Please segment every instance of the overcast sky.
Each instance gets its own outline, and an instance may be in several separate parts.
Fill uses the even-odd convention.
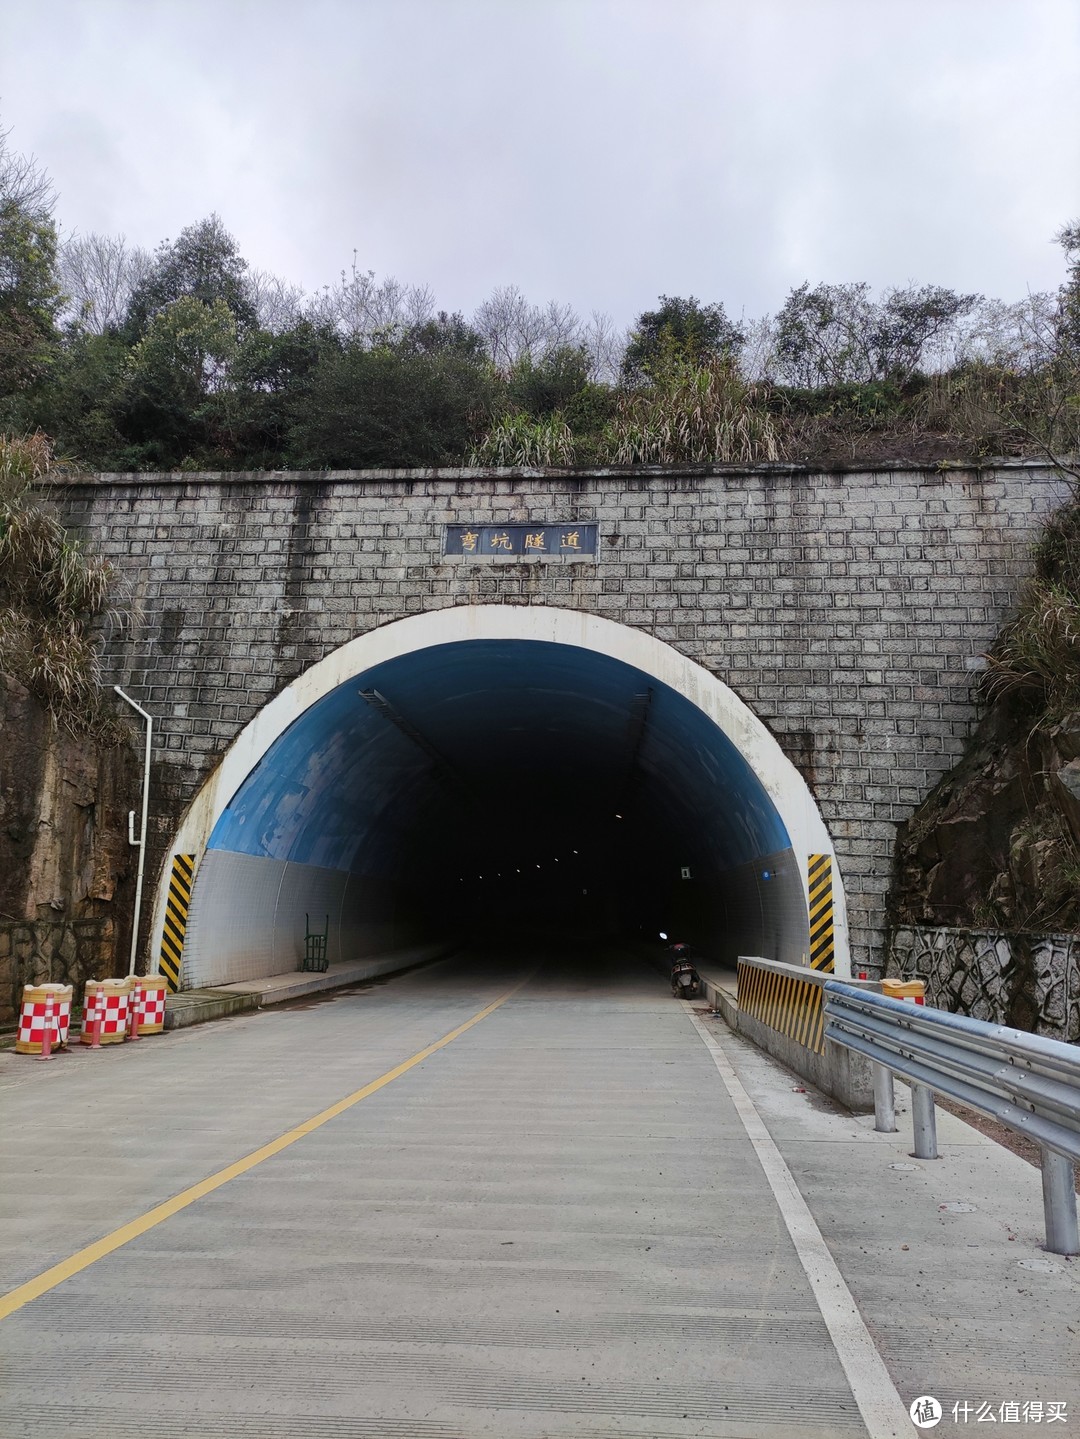
[[[118,232],[147,247],[217,210],[251,263],[314,289],[350,263],[433,289],[440,306],[470,312],[494,286],[515,283],[536,303],[553,298],[627,322],[664,292],[722,301],[732,315],[773,312],[801,281],[934,282],[1010,300],[1060,284],[1064,267],[1052,235],[1080,213],[1080,0],[306,0],[0,0],[0,120],[14,149],[34,153],[55,180],[64,230]]]

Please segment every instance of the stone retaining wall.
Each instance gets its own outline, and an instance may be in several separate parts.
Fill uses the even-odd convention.
[[[114,921],[108,917],[56,921],[0,921],[0,1025],[13,1024],[18,1013],[24,984],[51,982],[70,984],[74,987],[74,1001],[80,1004],[86,980],[111,976],[116,970],[116,938]]]
[[[886,973],[894,977],[925,980],[929,1004],[989,1022],[1006,1024],[1069,1042],[1080,1042],[1080,934],[1011,933],[965,929],[905,927],[892,931],[888,941]]]

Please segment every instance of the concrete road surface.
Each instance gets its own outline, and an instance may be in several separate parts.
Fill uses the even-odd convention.
[[[481,1435],[560,1439],[797,1439],[919,1433],[906,1414],[913,1397],[1066,1405],[1062,1435],[1080,1430],[1080,1287],[1075,1266],[1038,1250],[1038,1174],[950,1119],[938,1173],[905,1157],[903,1136],[875,1136],[867,1120],[839,1114],[773,1063],[669,996],[663,978],[631,955],[473,954],[337,996],[41,1065],[8,1053],[0,1063],[4,1220],[0,1233],[0,1279],[16,1305],[0,1323],[0,1433],[7,1439],[233,1436],[256,1439],[468,1439]],[[1022,1221],[1000,1220],[992,1196],[954,1212],[940,1196],[1005,1185]],[[35,1298],[20,1287],[57,1265]],[[948,1412],[939,1433],[966,1427]]]

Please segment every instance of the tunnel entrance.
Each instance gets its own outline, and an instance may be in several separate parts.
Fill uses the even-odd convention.
[[[185,820],[174,849],[198,856],[183,965],[184,987],[256,978],[297,968],[306,930],[328,927],[330,961],[394,955],[444,939],[516,942],[526,933],[656,940],[661,932],[693,942],[718,963],[743,953],[805,964],[810,948],[806,878],[808,856],[832,851],[807,787],[760,723],[716,678],[648,635],[571,611],[483,605],[416,617],[352,641],[292,684],[243,732]],[[837,970],[847,972],[841,934]]]

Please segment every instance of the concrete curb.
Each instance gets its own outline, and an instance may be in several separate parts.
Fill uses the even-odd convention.
[[[167,996],[163,1029],[168,1031],[218,1019],[258,1008],[257,996],[232,994],[222,989],[188,990]]]
[[[169,995],[166,1003],[165,1030],[171,1030],[262,1008],[419,967],[453,953],[453,947],[430,945],[386,955],[330,965],[324,972],[293,972],[211,988],[188,990]]]
[[[826,1039],[824,1055],[820,1055],[773,1029],[739,1008],[735,992],[702,975],[702,994],[733,1031],[743,1035],[794,1073],[853,1112],[860,1113],[872,1112],[874,1107],[871,1063],[864,1056]]]

